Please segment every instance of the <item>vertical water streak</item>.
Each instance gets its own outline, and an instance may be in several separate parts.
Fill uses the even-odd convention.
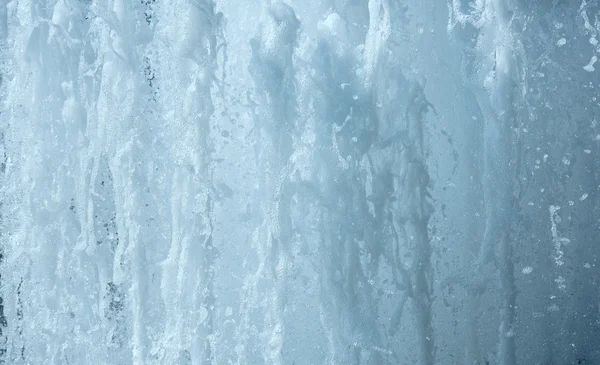
[[[450,16],[449,33],[454,23],[471,24],[479,30],[476,46],[477,76],[472,82],[472,87],[484,119],[484,157],[483,186],[486,221],[484,234],[477,259],[475,270],[482,270],[488,263],[493,262],[497,271],[502,295],[502,302],[500,306],[500,325],[498,331],[499,340],[497,358],[499,364],[512,365],[516,363],[514,330],[516,295],[512,249],[509,214],[515,206],[513,191],[514,168],[511,162],[514,139],[512,129],[515,125],[516,114],[515,107],[516,83],[518,82],[516,34],[512,29],[512,23],[516,9],[510,0],[489,0],[478,4],[471,9],[471,13],[462,13],[461,1],[449,2]],[[476,286],[485,288],[486,278]]]
[[[431,264],[431,246],[428,229],[428,224],[433,208],[428,200],[429,196],[428,188],[429,182],[424,150],[424,133],[423,129],[424,115],[430,106],[426,99],[421,85],[413,82],[409,95],[409,101],[406,113],[408,141],[404,146],[404,150],[401,155],[402,168],[400,178],[402,186],[402,198],[406,211],[406,229],[411,241],[414,252],[410,271],[417,330],[419,340],[420,352],[419,358],[422,365],[430,365],[434,363],[435,357],[434,335],[432,325],[432,286],[433,274]]]
[[[81,101],[80,62],[84,47],[83,35],[86,31],[86,7],[80,3],[60,0],[55,2],[38,2],[22,3],[16,12],[11,3],[13,31],[29,30],[27,40],[16,38],[24,48],[12,47],[14,60],[20,64],[12,81],[10,101],[16,106],[10,117],[11,139],[22,147],[15,155],[15,161],[19,161],[20,170],[16,171],[22,184],[15,198],[21,202],[19,223],[11,240],[10,257],[23,268],[15,270],[14,284],[17,294],[16,308],[18,317],[26,318],[30,324],[11,334],[11,341],[18,341],[19,337],[27,338],[17,354],[9,354],[13,361],[71,361],[75,358],[95,357],[96,353],[85,350],[91,344],[99,341],[101,337],[98,326],[99,318],[94,302],[98,294],[88,283],[95,280],[95,275],[87,254],[81,251],[85,240],[82,230],[84,209],[79,181],[81,174],[80,153],[85,153],[87,142],[84,136],[87,118]],[[67,331],[77,334],[86,333],[88,337],[79,341],[66,335]],[[86,296],[86,301],[77,300],[77,292]],[[15,26],[18,18],[22,28]]]
[[[346,188],[337,183],[345,165],[340,164],[339,153],[336,147],[334,131],[348,113],[348,104],[352,97],[350,85],[352,81],[351,71],[354,66],[347,24],[337,13],[333,13],[318,24],[318,33],[317,46],[309,59],[309,68],[303,78],[301,116],[307,118],[307,138],[311,143],[310,170],[307,177],[308,191],[312,192],[316,203],[315,221],[316,219],[318,254],[316,262],[319,281],[319,305],[321,325],[327,337],[328,364],[353,363],[348,344],[353,343],[351,328],[352,317],[345,305],[346,300],[343,288],[342,274],[344,269],[342,229],[346,211],[342,207],[346,202],[341,197],[347,193]]]
[[[282,350],[285,337],[284,319],[287,300],[287,276],[290,263],[288,258],[291,241],[289,176],[291,172],[292,137],[296,114],[295,79],[293,56],[299,24],[293,9],[283,2],[276,1],[265,5],[258,33],[251,41],[252,57],[249,67],[249,71],[253,78],[259,102],[255,116],[255,136],[257,165],[259,173],[257,208],[261,220],[257,233],[258,269],[251,279],[249,296],[245,305],[255,309],[259,303],[265,310],[264,326],[260,334],[264,364],[283,364]],[[258,298],[265,295],[263,299]]]
[[[88,131],[93,148],[87,165],[94,180],[89,184],[98,184],[98,178],[107,177],[110,181],[100,181],[100,186],[112,185],[112,191],[105,191],[108,200],[105,208],[111,210],[114,203],[114,214],[104,213],[102,218],[107,219],[108,239],[104,244],[112,246],[108,253],[112,263],[98,269],[109,274],[100,280],[109,280],[101,283],[103,295],[103,308],[112,332],[112,345],[133,364],[148,363],[152,344],[151,334],[153,322],[152,314],[153,306],[152,274],[155,269],[149,260],[149,252],[153,251],[152,235],[148,225],[149,213],[145,208],[152,203],[154,193],[149,170],[153,167],[145,162],[149,157],[151,139],[148,132],[148,111],[150,100],[141,56],[148,44],[149,34],[142,4],[117,0],[111,3],[92,2],[90,15],[94,20],[95,50],[99,60],[96,65],[100,70],[97,101],[93,104],[94,118]],[[96,207],[102,209],[103,203]],[[105,253],[108,248],[102,247]]]
[[[220,27],[219,16],[212,0],[193,1],[184,0],[160,5],[158,17],[162,59],[158,73],[160,112],[165,124],[165,135],[173,165],[166,169],[171,172],[170,193],[171,236],[169,241],[167,257],[161,262],[162,275],[160,288],[165,310],[165,325],[161,343],[163,351],[159,361],[166,363],[212,364],[215,360],[215,319],[214,264],[217,253],[213,240],[212,208],[213,204],[212,179],[213,174],[211,129],[210,124],[213,114],[212,90],[216,70],[217,48],[217,35]]]
[[[333,13],[318,24],[319,38],[316,49],[311,56],[313,95],[309,103],[314,120],[315,154],[311,179],[318,192],[317,197],[321,200],[320,249],[322,263],[320,283],[322,324],[327,333],[331,363],[372,364],[380,363],[390,351],[382,346],[381,332],[378,326],[378,308],[374,301],[376,278],[383,243],[379,239],[381,228],[369,211],[365,167],[368,163],[366,155],[372,144],[376,133],[375,121],[372,114],[371,75],[378,66],[377,57],[385,40],[386,29],[378,29],[381,10],[375,3],[370,5],[373,11],[369,37],[356,37],[355,31],[365,27],[364,23],[349,23],[346,19],[362,19],[369,14],[367,4],[337,4],[336,10],[340,13]],[[363,57],[363,49],[365,55],[370,53],[375,58]],[[362,42],[368,43],[370,49],[364,49]]]
[[[0,211],[0,364],[6,364],[7,360],[9,347],[9,334],[8,321],[5,309],[5,298],[11,292],[6,290],[9,286],[4,271],[6,255],[6,247],[10,241],[7,233],[9,225],[4,210]],[[8,59],[7,55],[9,48],[7,43],[8,37],[8,27],[7,4],[3,2],[0,6],[0,49],[5,50],[0,59],[0,103],[4,103],[7,95],[6,88],[9,79],[8,70],[6,66]],[[8,205],[6,191],[6,187],[8,182],[7,171],[8,156],[7,147],[7,118],[5,109],[0,112],[0,202],[0,209]]]

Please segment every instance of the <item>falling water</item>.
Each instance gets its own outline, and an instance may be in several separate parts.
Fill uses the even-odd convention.
[[[412,0],[246,0],[3,0],[0,7],[0,364],[235,364],[239,365],[520,364],[600,364],[600,124],[598,60],[600,49],[600,3],[596,1],[454,0],[427,2]]]

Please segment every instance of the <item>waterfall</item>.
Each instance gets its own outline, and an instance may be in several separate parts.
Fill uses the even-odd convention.
[[[574,3],[486,0],[437,2],[373,0],[172,0],[5,0],[0,5],[0,364],[174,364],[339,365],[422,364],[593,364],[599,361],[595,335],[600,328],[598,234],[600,227],[598,159],[600,136],[597,65],[600,30],[600,4],[590,0]]]

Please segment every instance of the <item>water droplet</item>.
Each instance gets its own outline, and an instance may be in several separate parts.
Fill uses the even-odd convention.
[[[533,272],[533,268],[531,266],[527,266],[522,269],[522,273],[526,275],[529,274],[531,274]]]

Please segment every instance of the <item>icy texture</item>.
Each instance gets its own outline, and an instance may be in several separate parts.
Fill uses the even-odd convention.
[[[2,0],[0,8],[0,364],[116,364],[358,365],[405,364],[435,365],[600,364],[600,102],[599,98],[600,4],[596,1],[470,0],[425,1],[358,0]]]

